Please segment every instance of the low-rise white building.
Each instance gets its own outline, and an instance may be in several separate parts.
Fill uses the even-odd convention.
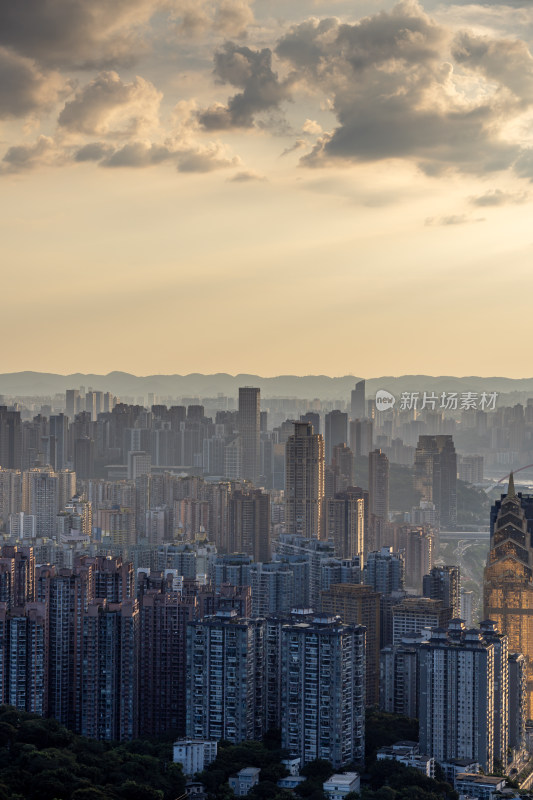
[[[347,794],[354,792],[360,793],[360,775],[356,772],[348,772],[343,774],[336,774],[330,777],[323,785],[323,790],[330,800],[344,800]]]
[[[448,759],[450,760],[438,762],[443,771],[446,780],[454,788],[457,775],[462,773],[475,774],[479,774],[479,764],[477,761],[470,759]]]
[[[259,778],[260,768],[252,767],[242,768],[236,775],[230,777],[228,782],[230,787],[236,796],[242,797],[246,796],[251,789],[259,783]]]
[[[503,790],[506,785],[505,779],[500,777],[493,777],[477,774],[461,773],[456,776],[455,785],[455,789],[460,797],[476,798],[476,800],[491,800],[494,794]]]
[[[182,763],[183,771],[185,776],[192,776],[199,772],[201,772],[217,757],[217,741],[182,739],[175,742],[173,748],[173,759],[174,763]]]
[[[406,741],[400,741],[389,747],[383,747],[377,751],[377,760],[391,759],[399,762],[408,767],[416,769],[422,772],[429,777],[434,778],[435,774],[435,759],[425,754],[420,754],[419,746],[416,742]]]

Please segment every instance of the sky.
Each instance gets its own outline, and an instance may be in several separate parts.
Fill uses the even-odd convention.
[[[420,373],[430,374],[532,376],[523,349],[529,344],[533,279],[533,5],[530,0],[466,2],[400,0],[90,0],[20,0],[0,4],[0,212],[2,327],[1,371],[176,373],[355,374],[367,377]]]

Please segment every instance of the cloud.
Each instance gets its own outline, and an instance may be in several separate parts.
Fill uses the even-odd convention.
[[[299,138],[290,146],[284,149],[279,157],[283,157],[297,151],[304,149],[309,148],[309,142],[305,139]]]
[[[425,226],[452,226],[484,222],[484,218],[478,218],[474,219],[465,214],[458,214],[454,215],[450,215],[437,218],[428,217],[425,221]]]
[[[214,17],[214,28],[225,35],[230,36],[235,36],[241,34],[253,23],[254,19],[253,13],[247,0],[222,0],[216,10]]]
[[[71,101],[67,102],[58,119],[59,125],[71,132],[90,135],[135,135],[157,123],[159,106],[162,96],[150,82],[139,77],[128,83],[123,82],[115,71],[103,72],[79,90]]]
[[[262,182],[266,181],[266,177],[252,171],[239,171],[232,177],[228,179],[228,182],[241,183],[251,182],[258,181]]]
[[[38,167],[57,165],[64,162],[65,158],[64,154],[56,145],[53,139],[45,136],[41,136],[32,144],[13,146],[9,148],[4,156],[1,164],[0,171],[4,173],[17,172],[34,169]]]
[[[158,10],[167,5],[166,0],[81,0],[9,0],[0,4],[0,43],[47,66],[93,67],[132,63],[146,48],[141,29]]]
[[[309,134],[320,134],[323,132],[322,128],[320,124],[314,120],[306,119],[302,127],[302,132]]]
[[[473,196],[469,198],[469,202],[473,205],[480,207],[489,207],[500,206],[510,204],[523,204],[529,199],[529,195],[526,192],[516,193],[505,192],[501,190],[496,189],[479,196]]]
[[[316,167],[337,161],[368,162],[389,159],[413,160],[426,174],[434,175],[450,168],[477,173],[509,168],[519,154],[520,146],[503,134],[506,125],[515,120],[532,98],[530,77],[531,57],[525,45],[501,40],[480,40],[464,34],[453,41],[453,31],[431,19],[416,0],[402,0],[389,12],[383,11],[353,24],[343,24],[338,19],[308,20],[294,27],[277,43],[276,52],[298,75],[298,82],[308,90],[325,95],[337,120],[336,127],[318,138],[311,152],[301,159],[303,165]],[[451,53],[456,55],[460,66],[474,76],[469,78],[455,70]]]
[[[21,56],[0,46],[0,118],[4,119],[8,118],[23,117],[38,111],[50,109],[56,102],[67,87],[66,81],[56,72],[45,73],[30,59]]]
[[[452,53],[456,62],[473,71],[482,73],[490,80],[496,81],[501,91],[505,89],[514,94],[523,104],[528,105],[533,101],[533,58],[525,42],[514,39],[492,39],[487,36],[475,36],[468,32],[464,32],[456,36],[453,44]]]
[[[78,150],[74,154],[74,160],[78,162],[96,161],[100,161],[108,156],[114,149],[101,142],[94,142],[86,145]]]
[[[236,157],[231,157],[227,155],[222,145],[215,143],[204,145],[192,143],[188,144],[168,143],[160,145],[147,142],[131,142],[118,149],[106,153],[103,159],[99,162],[101,166],[111,168],[144,168],[160,164],[166,161],[173,162],[179,172],[202,173],[211,172],[215,170],[239,166],[240,160]]]
[[[108,152],[100,163],[106,167],[131,167],[135,168],[152,166],[173,158],[174,154],[168,148],[164,146],[140,142],[131,142],[118,149]]]
[[[202,128],[209,130],[218,130],[236,128],[250,128],[254,126],[255,115],[267,111],[278,110],[282,101],[290,97],[290,80],[280,81],[277,74],[272,69],[272,51],[268,48],[257,51],[228,41],[221,51],[216,52],[214,74],[220,82],[230,84],[243,90],[231,97],[226,105],[216,104],[198,114],[198,118]]]
[[[177,22],[179,32],[189,37],[197,37],[211,30],[216,33],[232,38],[239,38],[245,35],[248,29],[254,22],[254,16],[251,6],[254,0],[178,0],[174,5],[173,15]]]

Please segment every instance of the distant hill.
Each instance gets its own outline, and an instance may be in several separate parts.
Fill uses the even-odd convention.
[[[68,375],[25,371],[21,372],[0,374],[0,394],[8,396],[52,396],[69,388],[90,387],[95,390],[109,391],[119,396],[145,396],[150,392],[163,396],[179,397],[186,396],[212,397],[219,393],[236,397],[239,386],[259,386],[264,397],[285,397],[333,399],[347,400],[355,384],[360,378],[355,376],[331,377],[323,375],[310,375],[306,376],[284,375],[268,378],[250,374],[231,375],[226,373],[206,375],[195,373],[184,375],[163,375],[137,376],[128,373],[115,371],[106,375],[75,373]],[[530,393],[533,397],[533,378],[513,379],[502,377],[468,377],[413,375],[375,377],[367,381],[367,397],[373,396],[378,389],[386,389],[397,396],[403,391],[466,392]]]

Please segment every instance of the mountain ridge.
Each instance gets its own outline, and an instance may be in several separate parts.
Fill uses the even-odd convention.
[[[0,394],[8,397],[33,396],[49,396],[64,392],[69,388],[84,386],[86,390],[109,391],[118,396],[146,395],[148,392],[164,396],[193,396],[208,397],[220,393],[231,396],[237,396],[239,386],[249,385],[258,386],[265,397],[284,397],[332,399],[337,398],[349,399],[350,392],[361,378],[353,375],[347,375],[335,377],[324,375],[281,375],[266,378],[252,373],[221,373],[157,374],[140,376],[120,371],[113,371],[107,374],[85,373],[77,372],[66,375],[33,371],[22,371],[0,374]],[[520,378],[468,376],[434,376],[422,374],[386,376],[366,380],[366,397],[372,397],[378,389],[385,389],[395,394],[403,392],[488,392],[525,394],[529,392],[533,395],[533,378]]]

